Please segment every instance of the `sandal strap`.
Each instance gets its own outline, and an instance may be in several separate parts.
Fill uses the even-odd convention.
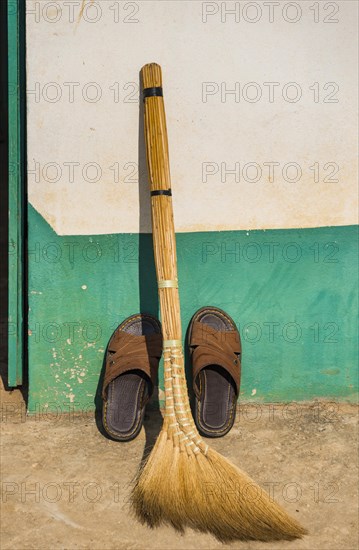
[[[193,324],[190,347],[191,348],[193,368],[193,385],[195,393],[199,397],[197,382],[198,374],[206,367],[212,365],[218,365],[227,371],[235,382],[236,394],[238,398],[240,386],[240,372],[241,364],[239,355],[241,352],[241,344],[239,334],[237,330],[220,331],[196,320]]]
[[[150,387],[149,396],[151,396],[156,380],[159,362],[162,352],[162,334],[153,334],[141,336],[137,336],[123,331],[117,331],[109,343],[107,352],[105,373],[102,391],[102,395],[103,399],[107,400],[107,389],[109,384],[120,375],[131,370],[140,370],[147,376]]]

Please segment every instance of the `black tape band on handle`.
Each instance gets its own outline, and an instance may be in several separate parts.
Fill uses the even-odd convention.
[[[150,192],[151,196],[164,195],[168,196],[172,196],[172,192],[171,189],[167,189],[169,190],[154,190]]]
[[[163,91],[162,87],[152,87],[148,88],[144,88],[143,93],[143,97],[144,101],[147,97],[155,97],[160,96],[158,97],[163,97]]]

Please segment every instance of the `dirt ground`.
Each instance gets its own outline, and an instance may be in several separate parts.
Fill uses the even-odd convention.
[[[300,541],[275,543],[235,543],[225,546],[209,535],[200,534],[189,529],[182,535],[167,527],[152,530],[139,524],[131,515],[128,503],[128,495],[145,447],[153,442],[161,425],[160,411],[151,410],[147,415],[144,429],[135,441],[123,445],[107,439],[100,433],[93,415],[75,415],[70,412],[62,416],[28,417],[19,391],[2,393],[2,479],[1,550],[93,549],[97,550],[124,549],[153,549],[180,550],[228,548],[238,549],[353,550],[358,548],[358,499],[357,410],[354,405],[321,402],[284,405],[241,405],[234,429],[226,437],[209,442],[213,447],[242,468],[309,529],[310,534]]]

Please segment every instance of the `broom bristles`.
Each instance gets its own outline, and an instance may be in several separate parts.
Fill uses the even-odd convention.
[[[163,524],[169,524],[182,532],[186,526],[202,532],[209,532],[222,542],[229,542],[235,540],[258,540],[262,541],[291,540],[301,537],[308,532],[295,520],[290,517],[265,491],[243,472],[214,450],[209,449],[206,456],[201,453],[189,455],[186,451],[181,451],[163,429],[132,491],[131,500],[137,519],[151,527],[157,527]]]

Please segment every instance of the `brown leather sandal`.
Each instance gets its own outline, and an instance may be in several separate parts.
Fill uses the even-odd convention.
[[[216,307],[204,307],[197,311],[193,317],[189,329],[188,339],[192,361],[193,373],[193,387],[195,395],[194,420],[201,435],[208,437],[221,437],[228,433],[233,426],[236,412],[236,404],[239,393],[241,368],[240,358],[241,352],[241,343],[239,333],[234,322],[228,314]]]
[[[120,441],[129,441],[135,438],[141,430],[143,422],[145,407],[153,392],[156,380],[160,358],[162,354],[162,338],[160,322],[153,316],[146,314],[137,314],[126,319],[114,332],[109,342],[106,354],[106,363],[102,394],[103,401],[102,416],[103,426],[107,434],[113,439]]]

